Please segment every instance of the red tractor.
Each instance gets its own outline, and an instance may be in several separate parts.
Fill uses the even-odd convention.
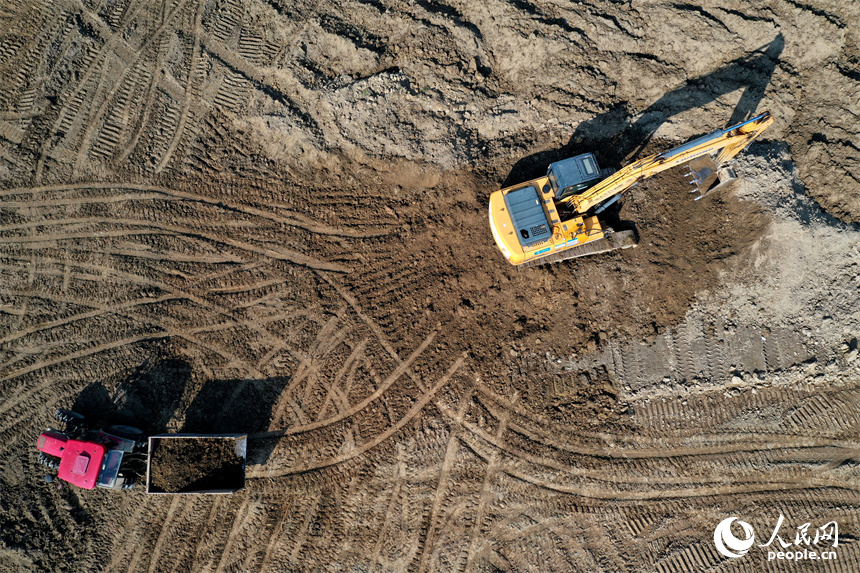
[[[65,431],[49,429],[41,434],[37,442],[40,463],[57,472],[60,479],[85,489],[100,487],[111,489],[129,489],[134,486],[137,478],[146,474],[147,457],[146,452],[147,445],[143,431],[130,426],[113,425],[103,429],[90,427],[83,415],[69,410],[61,409],[56,412],[56,418],[65,425]]]

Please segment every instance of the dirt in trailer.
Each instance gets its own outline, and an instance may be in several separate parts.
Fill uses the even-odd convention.
[[[190,572],[273,571],[697,571],[701,570],[860,571],[860,502],[856,444],[860,434],[860,188],[857,143],[860,132],[860,3],[850,0],[679,3],[671,0],[557,2],[203,0],[199,2],[0,1],[0,571]],[[551,162],[591,150],[602,167],[613,168],[752,117],[768,108],[776,122],[731,165],[740,178],[725,189],[694,202],[682,167],[638,184],[606,216],[617,230],[635,228],[639,247],[521,271],[508,265],[495,246],[486,218],[490,192],[543,174]],[[245,488],[231,495],[146,495],[144,489],[85,491],[46,482],[34,445],[58,407],[79,409],[96,423],[131,425],[155,434],[249,434]],[[830,522],[838,523],[837,560],[769,560],[764,544],[783,515],[779,537],[790,544]],[[192,454],[159,448],[173,459],[163,490],[191,489],[226,474],[214,465],[236,463],[226,450],[211,467],[184,463]],[[733,560],[714,542],[717,525],[733,517],[753,528],[757,545]]]
[[[243,488],[245,475],[244,460],[236,451],[237,441],[232,438],[153,438],[151,450],[148,483],[148,491],[152,493],[179,493],[215,491],[231,491]]]

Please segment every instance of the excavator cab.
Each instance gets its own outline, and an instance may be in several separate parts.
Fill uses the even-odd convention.
[[[550,164],[547,174],[549,181],[557,201],[582,192],[593,186],[608,174],[602,173],[593,154],[585,153]]]

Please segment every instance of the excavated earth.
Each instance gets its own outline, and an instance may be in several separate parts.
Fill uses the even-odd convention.
[[[129,0],[0,0],[0,570],[140,572],[346,571],[860,571],[860,359],[860,3],[850,0],[713,1],[397,0],[338,1],[224,0],[137,2]],[[603,167],[616,167],[769,109],[776,121],[733,165],[740,178],[727,189],[695,202],[680,168],[632,188],[608,217],[616,228],[636,228],[639,247],[518,272],[499,255],[486,222],[489,193],[540,174],[551,161],[591,150]],[[159,433],[248,433],[246,488],[232,495],[148,495],[143,491],[82,490],[45,482],[34,444],[59,406],[82,412],[94,425],[120,423]],[[725,557],[714,542],[716,525],[733,516],[753,528],[755,545],[744,555]],[[833,551],[835,560],[767,559],[781,541],[793,550]],[[816,536],[837,523],[839,544]],[[736,522],[726,540],[747,536]]]
[[[244,484],[244,469],[243,460],[235,451],[235,440],[227,438],[191,438],[179,437],[167,438],[161,437],[154,440],[149,455],[150,460],[148,485],[150,492],[163,493],[179,493],[217,491],[230,491],[240,489]]]

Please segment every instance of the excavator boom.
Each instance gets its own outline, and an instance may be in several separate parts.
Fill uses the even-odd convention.
[[[693,160],[704,155],[717,152],[713,162],[719,167],[733,158],[763,132],[774,121],[769,112],[765,112],[757,117],[723,130],[719,130],[662,153],[655,154],[630,164],[583,193],[559,202],[559,204],[568,204],[578,213],[585,213],[590,209],[626,190],[636,184],[661,172]]]
[[[766,110],[761,115],[728,128],[719,130],[664,152],[641,159],[604,178],[592,154],[584,154],[552,164],[546,176],[494,192],[490,197],[489,220],[494,239],[505,257],[514,265],[532,266],[614,249],[635,246],[635,237],[631,231],[615,233],[601,222],[597,215],[620,197],[623,192],[636,184],[670,168],[689,163],[696,190],[706,189],[699,198],[735,179],[734,172],[725,165],[761,134],[774,120]],[[561,213],[568,213],[563,221]]]

